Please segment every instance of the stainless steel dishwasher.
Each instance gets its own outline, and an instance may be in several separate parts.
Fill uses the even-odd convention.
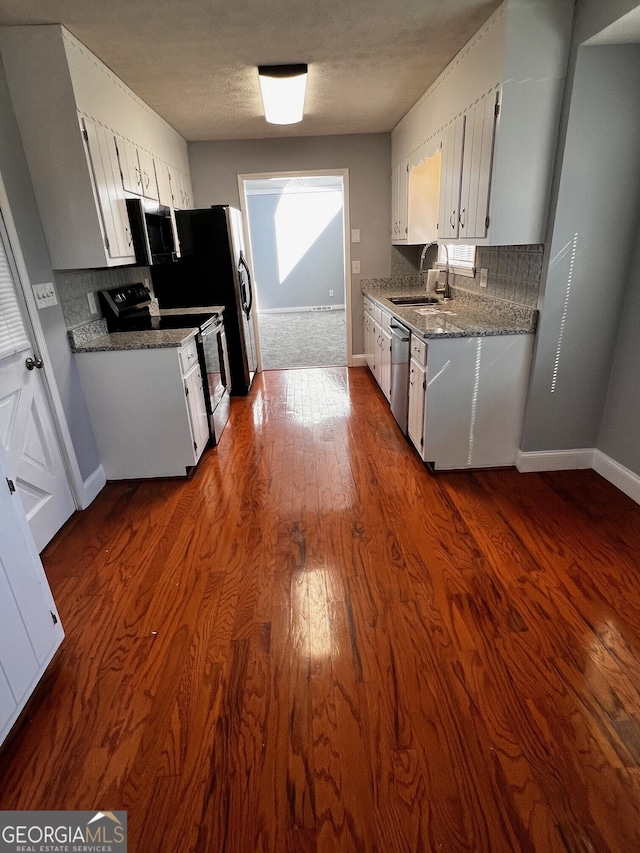
[[[409,368],[410,356],[410,332],[408,328],[400,323],[395,317],[390,321],[391,345],[391,386],[390,390],[391,396],[390,403],[391,411],[404,435],[407,435],[408,427]]]

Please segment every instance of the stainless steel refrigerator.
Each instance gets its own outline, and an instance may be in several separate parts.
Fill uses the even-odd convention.
[[[247,261],[241,211],[227,205],[218,205],[206,209],[175,211],[181,256],[175,263],[150,268],[154,291],[162,308],[224,306],[224,323],[229,357],[231,388],[231,395],[247,395],[257,368],[257,351],[252,314],[254,307],[252,278]]]

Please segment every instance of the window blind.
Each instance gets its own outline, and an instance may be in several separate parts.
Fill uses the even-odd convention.
[[[3,241],[0,238],[0,359],[16,354],[30,347],[15,289],[16,287]]]
[[[447,244],[450,267],[460,267],[473,268],[475,265],[475,253],[476,249],[475,245],[461,244]],[[438,264],[446,265],[447,258],[445,250],[440,244],[439,251]]]

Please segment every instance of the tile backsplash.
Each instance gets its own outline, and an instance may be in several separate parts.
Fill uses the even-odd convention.
[[[455,277],[457,285],[469,290],[478,291],[487,295],[530,307],[536,307],[542,274],[544,246],[540,245],[521,245],[517,246],[484,247],[478,246],[476,252],[476,278]],[[480,288],[480,268],[486,268],[488,272],[487,288]]]
[[[542,272],[544,246],[540,245],[495,246],[478,246],[476,252],[476,277],[451,275],[451,284],[461,289],[479,293],[529,307],[536,307]],[[418,275],[422,246],[394,246],[392,248],[391,277]],[[437,246],[430,247],[423,269],[430,269],[436,261]],[[487,288],[480,288],[480,268],[488,269]]]
[[[89,293],[125,284],[129,284],[148,280],[150,287],[150,273],[148,267],[120,267],[109,269],[103,269],[60,271],[54,272],[55,285],[63,313],[67,329],[72,329],[100,318],[100,313],[91,313],[87,297]]]

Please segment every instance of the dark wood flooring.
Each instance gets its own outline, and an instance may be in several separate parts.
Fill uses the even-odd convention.
[[[89,509],[75,515],[42,555],[67,636],[57,658],[14,736],[0,755],[0,809],[127,809],[131,853],[271,853],[317,851],[475,851],[588,851],[625,853],[640,850],[640,508],[591,471],[519,475],[515,470],[429,475],[398,431],[388,408],[365,368],[266,372],[249,399],[233,400],[232,417],[219,448],[208,452],[191,480],[109,484]]]

